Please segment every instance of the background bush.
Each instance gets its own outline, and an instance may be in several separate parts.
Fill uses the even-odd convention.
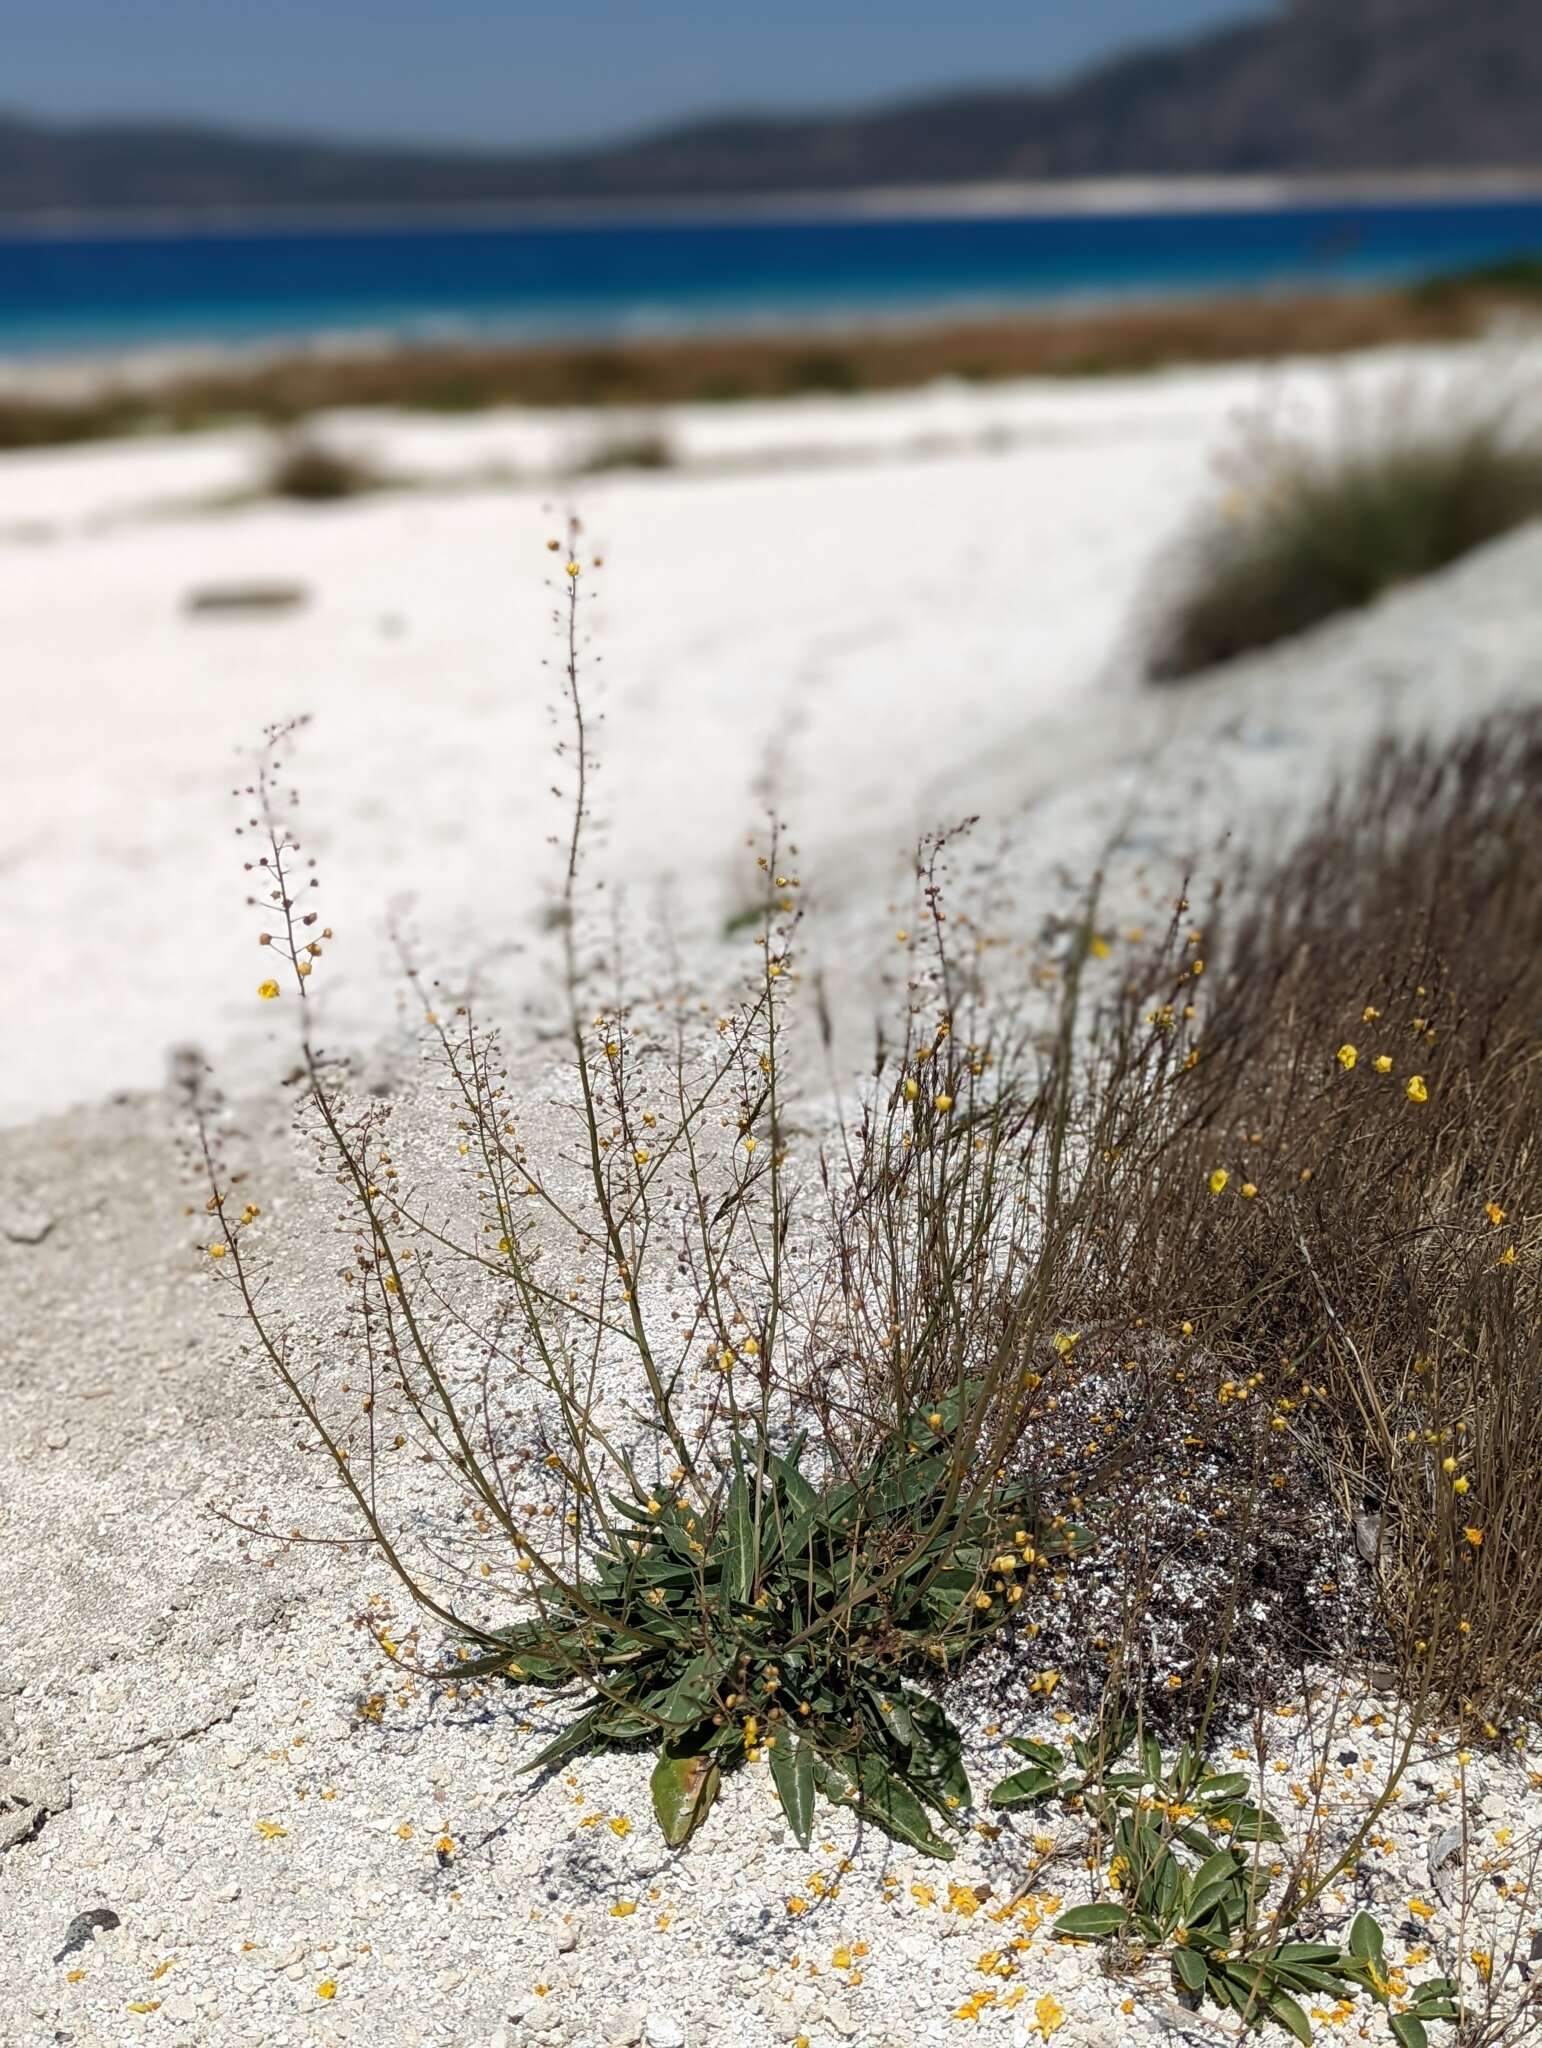
[[[1148,665],[1154,680],[1173,681],[1297,634],[1341,612],[1363,606],[1396,584],[1429,574],[1542,513],[1542,443],[1512,409],[1456,401],[1416,411],[1407,403],[1367,426],[1348,425],[1326,441],[1253,442],[1222,505],[1203,519],[1190,540],[1178,593],[1159,622]]]

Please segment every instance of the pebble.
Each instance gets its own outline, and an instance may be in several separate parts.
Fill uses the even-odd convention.
[[[678,2019],[669,2012],[654,2012],[648,2014],[644,2023],[643,2037],[647,2048],[686,2048],[686,2034]]]

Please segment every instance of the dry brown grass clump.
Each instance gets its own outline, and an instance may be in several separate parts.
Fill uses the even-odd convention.
[[[1180,591],[1159,626],[1149,665],[1154,680],[1171,682],[1291,637],[1337,614],[1364,606],[1395,586],[1432,573],[1542,513],[1542,442],[1507,405],[1486,403],[1476,409],[1461,402],[1400,411],[1325,442],[1277,440],[1253,447],[1236,487],[1193,533]]]
[[[1152,1019],[1184,1049],[1178,1078],[1131,1147],[1109,1230],[1118,1254],[1101,1299],[1201,1347],[1217,1367],[1206,1393],[1216,1419],[1249,1413],[1264,1439],[1310,1459],[1321,1491],[1336,1500],[1376,1586],[1384,1627],[1413,1688],[1491,1721],[1542,1691],[1542,805],[1542,717],[1493,721],[1454,748],[1392,746],[1335,798],[1296,850],[1274,869],[1248,877],[1230,930],[1217,901],[1187,937],[1188,959]]]
[[[384,480],[375,465],[362,455],[352,453],[304,435],[279,443],[266,467],[259,488],[264,495],[308,503],[334,503],[382,489]]]

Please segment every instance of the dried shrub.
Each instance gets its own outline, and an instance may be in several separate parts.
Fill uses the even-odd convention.
[[[638,431],[633,433],[599,441],[585,455],[577,467],[577,475],[590,475],[622,470],[656,471],[674,467],[677,460],[674,444],[666,434],[654,431]]]
[[[1340,613],[1364,606],[1394,586],[1436,571],[1542,513],[1542,444],[1509,407],[1457,403],[1417,416],[1407,407],[1365,424],[1351,423],[1327,441],[1253,440],[1233,464],[1237,482],[1217,509],[1205,515],[1189,540],[1179,591],[1157,626],[1148,669],[1154,681],[1174,681],[1296,635]]]
[[[279,444],[265,468],[259,488],[263,495],[306,503],[333,503],[383,489],[385,480],[374,462],[356,452],[347,451],[309,436],[300,436]]]
[[[1104,1299],[1172,1333],[1188,1330],[1215,1377],[1205,1392],[1214,1416],[1246,1412],[1269,1443],[1305,1456],[1354,1537],[1397,1663],[1413,1691],[1492,1723],[1542,1692],[1542,1158],[1542,807],[1542,717],[1491,721],[1453,748],[1393,743],[1335,796],[1292,854],[1243,880],[1231,929],[1215,901],[1154,1019],[1184,1049],[1176,1081],[1129,1153],[1130,1176],[1111,1224],[1120,1264]]]

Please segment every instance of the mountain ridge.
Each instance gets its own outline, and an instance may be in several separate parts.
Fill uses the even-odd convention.
[[[1289,0],[1275,15],[1221,27],[1181,42],[1128,50],[1057,86],[958,87],[884,106],[825,114],[711,114],[607,144],[552,150],[359,143],[234,129],[199,121],[113,120],[61,123],[0,111],[0,214],[175,212],[407,205],[481,205],[754,196],[949,185],[1154,177],[1249,176],[1542,169],[1542,11],[1535,0]]]

